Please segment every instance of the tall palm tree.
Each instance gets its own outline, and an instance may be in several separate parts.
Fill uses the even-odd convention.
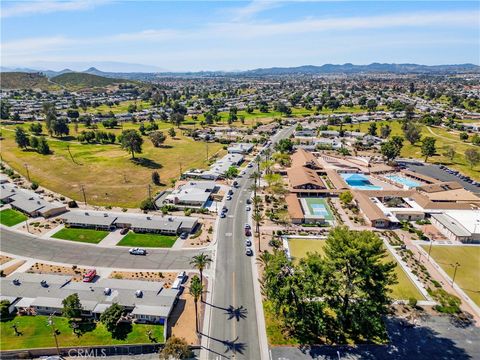
[[[212,260],[207,254],[201,253],[201,254],[194,256],[190,262],[190,264],[194,266],[200,273],[200,281],[203,286],[203,271],[206,267],[208,264],[212,262]]]
[[[189,291],[190,295],[193,297],[195,306],[196,324],[196,330],[197,334],[199,332],[198,319],[198,300],[201,299],[203,291],[203,285],[201,281],[198,277],[197,275],[194,275],[191,280]]]
[[[253,220],[255,221],[256,227],[256,231],[259,241],[259,252],[261,252],[261,248],[260,229],[260,224],[261,222],[264,218],[262,214],[258,211],[255,211],[254,215],[253,213]]]

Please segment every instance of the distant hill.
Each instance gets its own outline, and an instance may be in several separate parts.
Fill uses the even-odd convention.
[[[48,78],[44,75],[40,73],[24,72],[0,72],[0,87],[3,89],[30,89],[53,90],[59,90],[61,87],[57,85],[50,82]]]
[[[372,73],[413,73],[424,74],[447,73],[461,73],[480,72],[480,67],[473,64],[445,65],[436,65],[432,66],[413,64],[397,64],[375,63],[367,65],[356,65],[349,63],[341,65],[327,64],[321,66],[307,65],[296,67],[282,67],[262,68],[240,72],[240,74],[245,75],[263,76],[264,75],[282,75],[305,74],[333,74],[340,73],[349,74]]]
[[[72,90],[77,89],[90,88],[105,87],[122,83],[127,81],[120,79],[109,78],[105,77],[84,72],[66,72],[62,74],[51,78],[51,81]]]

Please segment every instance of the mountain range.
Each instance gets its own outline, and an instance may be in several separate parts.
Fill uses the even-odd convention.
[[[281,67],[261,68],[243,71],[209,71],[187,72],[115,72],[101,71],[95,67],[91,67],[86,70],[80,72],[88,74],[112,78],[132,80],[151,80],[158,77],[187,76],[197,77],[226,76],[245,76],[250,77],[261,76],[306,75],[339,74],[386,73],[400,74],[404,73],[427,74],[479,73],[480,73],[480,66],[473,64],[431,65],[423,65],[406,63],[402,64],[374,63],[366,65],[356,65],[349,63],[344,64],[325,64],[320,66],[312,65],[306,65],[295,67]],[[60,71],[46,70],[42,70],[27,68],[10,68],[0,67],[0,72],[11,72],[42,73],[51,78],[62,74],[75,72],[69,69],[64,69]]]

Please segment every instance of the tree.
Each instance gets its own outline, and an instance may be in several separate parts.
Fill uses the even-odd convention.
[[[389,296],[390,291],[388,287],[395,283],[396,277],[394,273],[395,263],[390,261],[382,261],[386,256],[386,251],[380,238],[371,231],[352,231],[345,227],[337,227],[330,232],[325,245],[325,263],[326,285],[324,290],[325,302],[335,315],[333,320],[342,332],[340,336],[347,334],[354,338],[362,337],[367,339],[385,330],[382,318],[387,312],[391,300]]]
[[[48,143],[44,137],[40,137],[38,141],[38,143],[37,152],[44,155],[50,154],[50,149]]]
[[[165,134],[161,131],[154,131],[149,134],[149,137],[154,147],[159,147],[165,142],[166,138]]]
[[[380,128],[380,136],[384,139],[388,138],[390,136],[391,132],[391,128],[387,123],[386,125],[382,125]]]
[[[15,141],[20,148],[25,149],[29,146],[29,139],[24,129],[23,128],[18,126],[18,127],[15,128]]]
[[[33,136],[32,135],[29,139],[29,143],[30,147],[36,150],[38,149],[39,143],[39,139],[37,137]]]
[[[62,302],[63,308],[62,315],[66,317],[71,319],[74,318],[80,318],[83,308],[77,293],[73,293],[66,297]]]
[[[131,153],[133,160],[135,157],[135,153],[141,153],[142,149],[143,139],[138,131],[133,129],[125,130],[120,134],[119,140],[121,148]]]
[[[289,153],[293,151],[293,143],[290,139],[286,138],[288,139],[283,139],[279,140],[275,146],[275,150],[279,151],[281,153]]]
[[[274,110],[279,112],[285,115],[286,116],[291,114],[291,108],[286,105],[285,104],[281,102],[276,102],[274,106]]]
[[[421,131],[420,127],[414,124],[409,124],[404,130],[404,135],[407,140],[413,145],[421,139]]]
[[[155,202],[150,198],[146,198],[148,199],[143,200],[140,205],[140,209],[144,211],[151,211],[156,210],[156,207]]]
[[[155,185],[160,186],[161,184],[160,180],[160,176],[158,172],[157,171],[153,171],[151,176],[152,180],[152,181]]]
[[[468,140],[468,133],[464,132],[461,132],[459,135],[460,140],[464,141]]]
[[[174,128],[173,127],[169,129],[168,132],[169,136],[173,138],[175,138],[176,134],[176,132]]]
[[[201,253],[201,254],[194,256],[190,262],[190,264],[194,266],[198,271],[199,269],[201,283],[203,284],[203,271],[208,264],[212,262],[212,260],[207,254]]]
[[[124,307],[116,303],[114,303],[109,307],[102,313],[100,317],[100,321],[103,323],[106,328],[110,333],[114,334],[118,324],[122,316],[124,311]]]
[[[480,135],[476,134],[473,135],[471,140],[472,144],[479,146],[480,144]]]
[[[403,139],[401,143],[399,140],[393,140],[392,138],[392,140],[382,143],[381,148],[381,153],[388,161],[393,160],[399,156],[400,156],[401,150],[403,146]]]
[[[197,275],[194,275],[191,280],[190,285],[189,291],[191,296],[193,297],[195,306],[196,324],[196,330],[197,334],[199,332],[198,315],[198,300],[201,299],[203,291],[203,285]]]
[[[50,130],[57,136],[68,135],[69,133],[69,128],[67,123],[65,119],[61,118],[60,119],[56,119],[52,120],[50,126]]]
[[[443,155],[446,157],[452,162],[456,154],[456,152],[453,146],[450,146],[448,145],[444,147],[444,151]]]
[[[181,124],[184,120],[184,114],[176,112],[177,113],[172,113],[170,117],[171,122],[177,126],[178,127],[180,127]]]
[[[377,107],[377,101],[374,99],[369,99],[366,104],[367,108],[370,112],[375,111],[375,110]]]
[[[427,162],[428,158],[434,155],[436,151],[436,145],[435,147],[436,139],[432,137],[425,137],[422,142],[421,151],[422,154],[425,158],[425,162]]]
[[[340,201],[345,205],[346,205],[350,204],[353,200],[353,196],[349,190],[342,192],[339,196]]]
[[[224,174],[224,177],[228,179],[232,179],[238,176],[238,169],[234,166],[230,166]]]
[[[470,164],[470,167],[471,169],[480,162],[480,153],[477,149],[469,148],[468,148],[464,153],[466,161]]]
[[[4,120],[9,119],[10,115],[10,111],[11,105],[5,100],[1,100],[0,103],[0,119]]]
[[[67,112],[67,117],[69,118],[76,119],[79,117],[79,113],[78,110],[70,109],[68,109]]]
[[[368,130],[368,134],[372,136],[377,136],[377,124],[375,122],[371,122],[373,123],[370,123]]]
[[[282,166],[289,166],[291,162],[291,158],[289,154],[277,152],[278,153],[273,154],[272,159],[273,157],[273,160]]]
[[[165,343],[164,347],[160,350],[159,355],[159,360],[183,359],[188,359],[193,357],[193,354],[189,347],[188,343],[184,339],[178,338],[172,335]]]
[[[41,134],[43,129],[41,123],[35,122],[36,123],[31,123],[29,127],[29,131],[34,134],[37,135]]]
[[[0,303],[0,318],[1,320],[5,319],[10,316],[9,310],[10,304],[11,306],[10,301],[6,300],[1,300]]]

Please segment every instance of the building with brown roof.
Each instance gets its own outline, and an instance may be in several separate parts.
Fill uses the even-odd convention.
[[[303,223],[304,219],[304,214],[299,200],[296,194],[290,194],[285,197],[285,198],[287,205],[290,218],[293,224],[299,224]]]
[[[326,189],[326,187],[321,179],[317,173],[313,170],[309,168],[302,166],[291,167],[291,168],[287,170],[287,174],[290,187],[297,190],[301,189],[304,190],[315,190]]]
[[[322,169],[321,165],[319,164],[318,160],[312,153],[305,150],[301,148],[299,148],[296,152],[291,155],[291,166],[294,167],[303,166],[311,169],[318,170]]]

